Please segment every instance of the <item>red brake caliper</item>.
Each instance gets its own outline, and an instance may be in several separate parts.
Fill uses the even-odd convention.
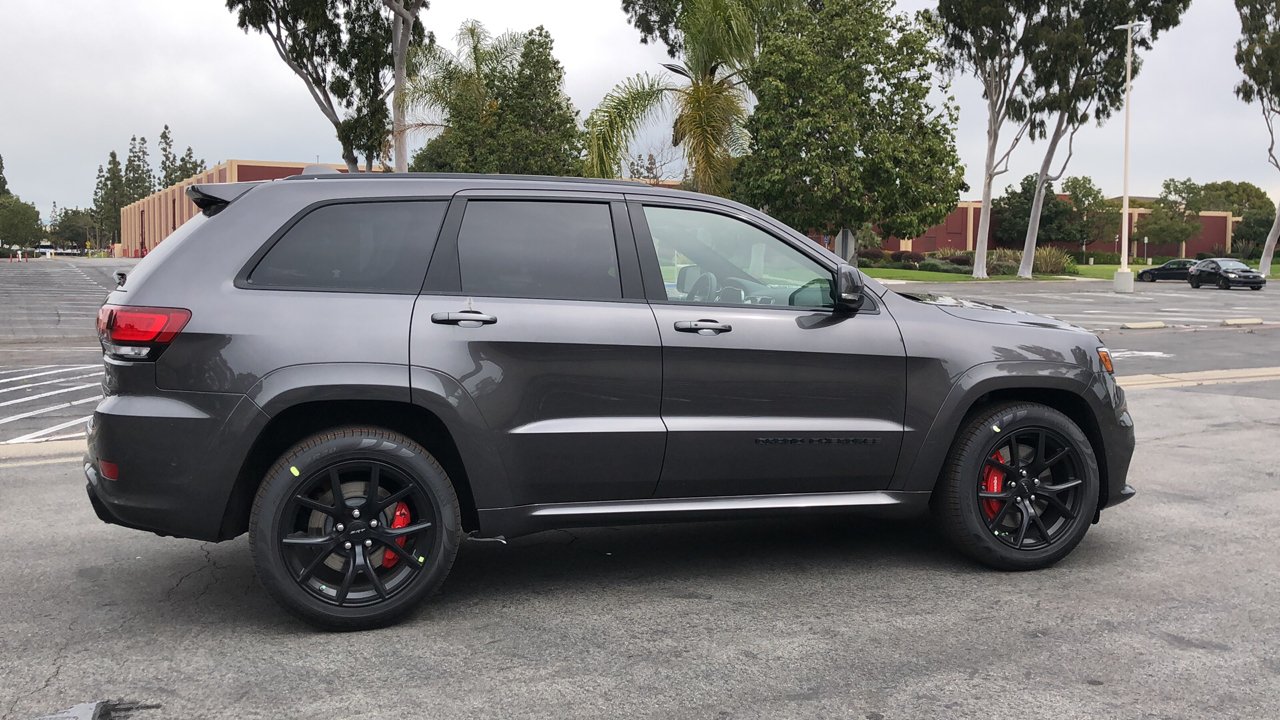
[[[397,529],[405,527],[410,524],[411,516],[406,502],[398,502],[393,512],[390,528]],[[384,551],[382,566],[388,569],[392,568],[399,562],[399,557],[395,552],[388,549]],[[405,538],[402,537],[395,540],[396,544],[403,548],[405,544]]]
[[[1003,473],[995,467],[988,465],[985,469],[981,485],[983,492],[997,493],[1002,491]],[[988,499],[981,500],[983,511],[988,519],[994,518],[1001,508],[1000,500]],[[998,451],[991,456],[992,460],[1003,463],[1003,459]]]

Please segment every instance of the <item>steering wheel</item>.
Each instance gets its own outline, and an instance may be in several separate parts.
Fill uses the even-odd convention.
[[[687,295],[687,301],[710,302],[714,302],[719,291],[719,283],[715,275],[709,272],[700,275],[694,282]]]

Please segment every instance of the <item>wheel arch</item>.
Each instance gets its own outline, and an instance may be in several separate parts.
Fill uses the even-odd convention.
[[[256,438],[238,472],[224,511],[220,527],[220,539],[230,539],[247,531],[252,504],[265,474],[273,462],[290,447],[302,439],[321,431],[347,425],[371,425],[398,432],[419,443],[431,453],[445,470],[458,495],[464,532],[479,529],[477,507],[466,465],[448,425],[431,410],[410,403],[379,399],[324,399],[297,403],[274,413]]]
[[[984,363],[970,369],[952,387],[951,391],[936,412],[934,421],[927,431],[906,470],[895,479],[893,490],[933,491],[958,432],[975,413],[999,403],[1014,401],[1037,402],[1062,412],[1080,428],[1090,443],[1098,459],[1100,487],[1099,508],[1107,505],[1109,484],[1105,439],[1097,418],[1106,392],[1090,370],[1077,365],[1040,362]],[[911,457],[904,446],[903,458]]]

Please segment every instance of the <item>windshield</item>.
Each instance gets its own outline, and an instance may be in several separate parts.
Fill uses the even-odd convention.
[[[1252,269],[1243,263],[1235,260],[1223,260],[1218,262],[1223,270],[1229,270],[1234,269],[1238,270],[1240,269],[1247,270]]]

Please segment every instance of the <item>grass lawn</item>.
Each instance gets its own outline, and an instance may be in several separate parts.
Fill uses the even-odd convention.
[[[975,281],[971,274],[950,273],[884,268],[860,268],[864,273],[873,278],[941,283],[960,282]],[[997,276],[990,276],[986,281],[1017,281],[1022,279],[1015,275],[1001,275]],[[1037,275],[1033,278],[1037,280],[1056,279],[1060,276],[1044,275]]]

